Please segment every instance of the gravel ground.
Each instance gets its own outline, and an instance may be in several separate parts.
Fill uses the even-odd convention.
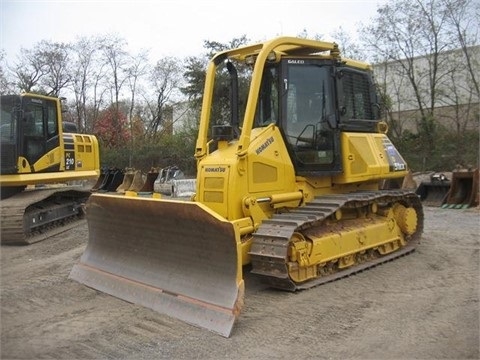
[[[1,359],[156,359],[160,358],[183,359],[293,359],[479,359],[479,253],[480,213],[479,209],[449,210],[427,207],[423,240],[414,253],[350,277],[305,291],[290,293],[268,289],[249,274],[245,275],[246,289],[245,305],[229,339],[88,288],[68,278],[69,272],[84,251],[88,237],[87,223],[83,219],[77,227],[39,243],[23,247],[1,246]]]

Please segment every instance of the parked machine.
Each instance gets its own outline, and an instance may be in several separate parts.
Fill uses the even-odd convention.
[[[422,202],[424,206],[441,206],[444,202],[447,196],[451,186],[451,180],[447,176],[442,173],[432,173],[429,177],[429,181],[422,181],[418,187],[416,191]]]
[[[97,139],[93,136],[72,132],[76,125],[63,123],[62,118],[61,102],[59,98],[26,93],[19,95],[6,95],[0,97],[1,155],[0,189],[1,193],[1,244],[28,244],[42,240],[56,232],[64,230],[72,221],[84,215],[83,206],[91,192],[77,188],[66,184],[76,180],[94,179],[99,176],[99,151]],[[64,132],[64,127],[70,129]]]
[[[417,187],[416,192],[422,202],[423,206],[441,207],[445,209],[463,209],[479,206],[479,169],[471,167],[464,168],[459,166],[453,172],[445,173],[431,173],[428,180],[421,181],[419,186]]]
[[[174,180],[180,180],[185,178],[184,173],[176,166],[170,166],[160,170],[157,178],[154,183],[154,190],[155,192],[167,195],[171,195],[174,193],[173,184]]]
[[[479,205],[479,189],[479,168],[459,168],[452,172],[452,176],[451,185],[441,205],[442,208],[459,209],[463,209],[471,207],[475,207]]]
[[[195,151],[197,162],[196,194],[193,201],[167,200],[151,198],[93,194],[87,201],[88,245],[78,264],[72,269],[70,277],[93,288],[153,309],[228,337],[243,305],[244,287],[243,271],[249,269],[272,287],[292,291],[309,288],[356,272],[413,251],[420,238],[423,227],[423,207],[414,190],[398,189],[380,190],[380,183],[386,179],[403,179],[408,173],[407,165],[387,136],[387,125],[379,119],[377,99],[369,65],[341,57],[337,44],[289,37],[280,37],[265,42],[221,52],[212,57],[207,69],[199,131]]]

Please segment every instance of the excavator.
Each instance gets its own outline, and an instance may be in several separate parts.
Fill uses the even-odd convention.
[[[30,93],[23,93],[18,95],[1,95],[0,100],[1,169],[0,174],[1,243],[11,245],[28,245],[42,240],[76,225],[75,221],[84,216],[84,206],[91,192],[78,186],[71,186],[70,183],[80,180],[96,179],[100,175],[99,148],[96,136],[76,133],[76,127],[74,123],[63,122],[61,102],[60,98]]]
[[[279,37],[266,41],[220,52],[213,56],[207,67],[197,141],[194,154],[197,162],[196,194],[189,200],[167,199],[150,197],[92,194],[87,203],[88,244],[79,261],[71,269],[70,278],[93,288],[229,338],[244,303],[245,285],[244,271],[249,271],[271,287],[293,292],[338,279],[414,251],[423,230],[423,211],[421,202],[413,190],[401,189],[400,185],[410,169],[387,135],[387,124],[382,121],[370,65],[342,57],[337,43],[290,37]],[[380,183],[387,179],[398,185],[380,189]]]

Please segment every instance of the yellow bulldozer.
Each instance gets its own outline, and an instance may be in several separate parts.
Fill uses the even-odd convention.
[[[197,161],[196,195],[189,201],[148,197],[93,194],[87,202],[88,244],[80,260],[72,269],[70,278],[101,291],[229,337],[244,302],[244,272],[249,270],[273,287],[290,291],[305,289],[345,276],[413,251],[420,238],[423,226],[423,207],[414,190],[380,188],[380,183],[387,179],[400,184],[408,172],[407,164],[386,135],[387,125],[380,120],[378,103],[370,66],[361,62],[342,58],[337,44],[291,37],[279,37],[268,41],[221,52],[212,57],[207,68],[197,142],[194,155]]]
[[[60,98],[27,93],[19,95],[1,95],[0,100],[0,119],[1,159],[0,184],[1,198],[0,206],[1,244],[30,244],[44,239],[67,228],[84,215],[84,205],[91,192],[79,186],[70,186],[72,182],[79,180],[97,179],[100,173],[98,143],[95,136],[77,133],[75,124],[63,122],[61,102]]]

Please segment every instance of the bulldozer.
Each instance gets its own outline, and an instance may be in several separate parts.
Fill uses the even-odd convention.
[[[99,177],[100,171],[98,142],[95,136],[77,133],[75,124],[63,121],[61,98],[29,93],[23,93],[19,95],[1,95],[0,100],[0,112],[1,164],[0,177],[1,243],[26,245],[43,240],[73,226],[76,220],[83,218],[85,203],[91,193],[80,186],[70,185],[81,180],[93,180]]]
[[[164,199],[151,197],[92,194],[87,203],[88,244],[78,263],[71,269],[70,278],[97,290],[146,307],[229,338],[244,303],[245,285],[244,271],[249,271],[271,287],[294,292],[338,279],[414,251],[423,230],[423,208],[418,196],[410,189],[381,189],[380,184],[387,179],[402,179],[410,172],[407,164],[387,136],[387,124],[381,120],[371,65],[342,57],[337,43],[290,37],[279,37],[267,41],[219,52],[211,58],[206,73],[198,135],[194,153],[197,163],[196,193],[191,200]]]

